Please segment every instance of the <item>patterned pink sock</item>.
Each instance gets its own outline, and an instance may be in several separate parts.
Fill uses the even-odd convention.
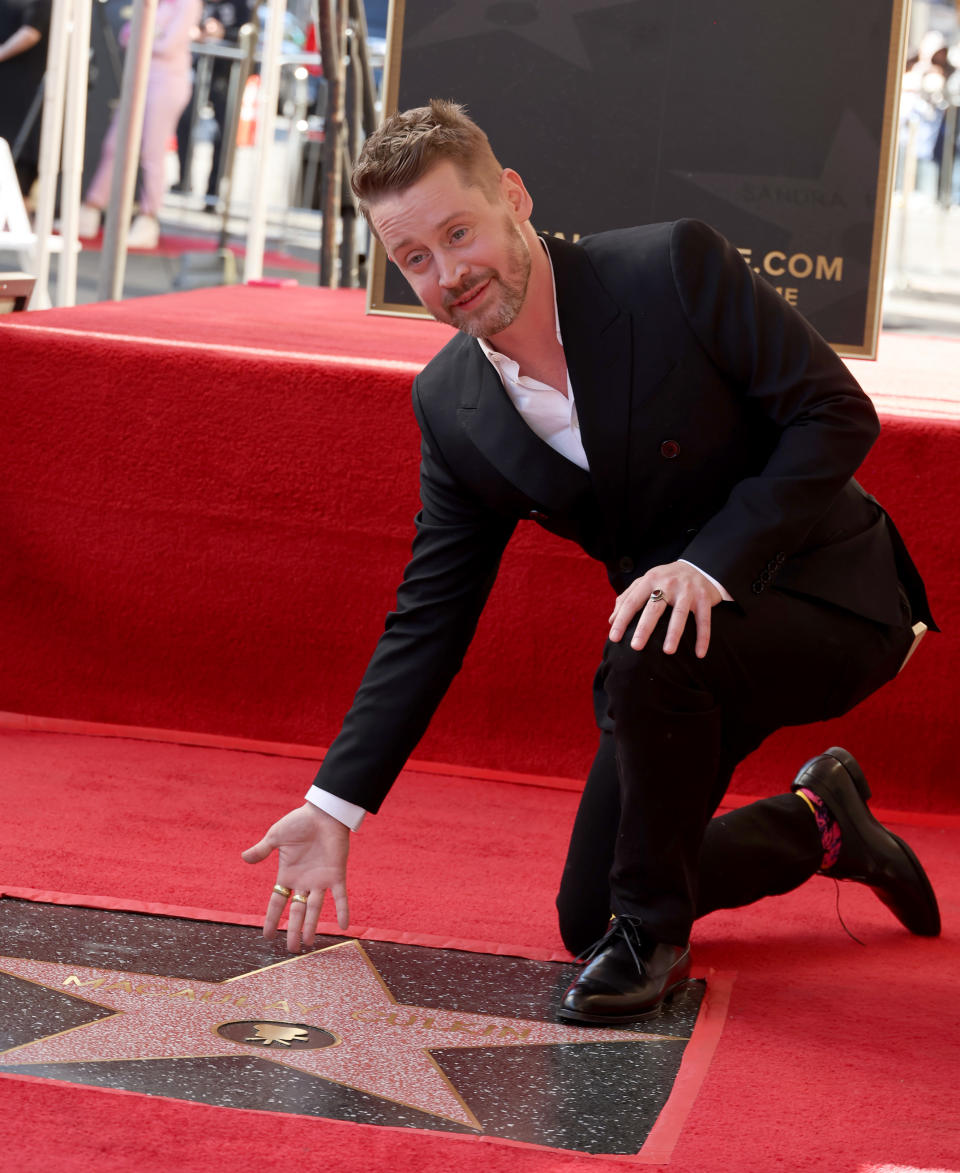
[[[842,844],[841,834],[837,821],[821,798],[807,788],[800,788],[794,792],[807,803],[815,817],[824,853],[820,867],[820,871],[826,871],[836,863]]]

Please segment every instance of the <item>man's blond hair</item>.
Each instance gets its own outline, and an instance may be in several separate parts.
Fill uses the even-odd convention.
[[[370,205],[384,195],[402,191],[414,184],[439,162],[450,161],[455,165],[466,183],[480,187],[492,197],[502,172],[485,133],[467,114],[463,106],[449,101],[431,98],[429,105],[398,112],[390,116],[365,142],[351,177],[351,184],[361,211],[368,221]]]

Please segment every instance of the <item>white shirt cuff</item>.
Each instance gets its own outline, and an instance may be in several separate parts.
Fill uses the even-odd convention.
[[[696,570],[712,584],[720,593],[723,601],[731,602],[735,601],[722,584],[693,563],[686,559],[681,558],[680,561]]]
[[[352,831],[358,830],[365,816],[368,812],[363,808],[328,792],[314,785],[309,790],[305,796],[306,800],[348,827]]]

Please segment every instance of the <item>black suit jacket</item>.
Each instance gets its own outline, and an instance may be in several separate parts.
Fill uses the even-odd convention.
[[[684,557],[722,583],[748,616],[770,588],[813,596],[882,623],[900,623],[902,581],[916,617],[931,622],[921,580],[883,510],[852,478],[880,429],[874,409],[841,360],[808,324],[710,228],[692,220],[600,234],[575,245],[546,237],[554,270],[561,332],[590,473],[580,470],[535,436],[516,411],[474,338],[454,337],[415,380],[413,400],[422,435],[421,504],[411,562],[353,705],[315,783],[369,810],[377,810],[462,662],[507,543],[518,521],[528,518],[575,542],[604,565],[616,592],[652,566]]]

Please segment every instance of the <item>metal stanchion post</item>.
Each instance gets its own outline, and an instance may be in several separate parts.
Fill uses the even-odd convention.
[[[34,228],[36,237],[33,266],[36,282],[30,304],[32,308],[46,308],[49,304],[48,285],[50,245],[60,161],[68,52],[68,36],[72,0],[54,0],[52,9],[43,102],[38,180],[38,200]]]
[[[213,284],[231,285],[237,282],[236,255],[227,247],[233,188],[233,176],[236,154],[236,144],[243,92],[252,70],[257,38],[256,27],[247,23],[238,32],[238,42],[242,56],[232,59],[224,123],[221,129],[224,144],[221,156],[221,180],[222,216],[218,248],[214,255],[207,252],[187,252],[182,254],[174,288],[178,290]]]
[[[338,286],[338,271],[336,250],[342,197],[342,177],[343,173],[342,142],[345,106],[344,44],[345,40],[345,0],[320,0],[320,27],[321,51],[328,88],[327,110],[325,124],[324,156],[321,186],[321,210],[322,216],[320,270],[320,285],[332,287]]]
[[[956,121],[957,107],[951,106],[945,110],[943,128],[944,136],[937,195],[937,222],[936,229],[937,245],[936,254],[939,260],[942,272],[947,254],[947,238],[952,190],[954,147],[956,136]]]
[[[245,281],[262,277],[266,233],[268,162],[273,143],[279,88],[280,61],[286,5],[285,0],[270,0],[266,38],[261,68],[261,78],[257,122],[257,161],[244,271]]]
[[[74,7],[74,21],[69,52],[68,85],[64,131],[62,180],[61,189],[61,223],[62,251],[58,276],[58,306],[72,306],[76,303],[78,231],[84,155],[91,33],[91,4],[85,0],[76,0]]]
[[[225,125],[220,132],[225,136],[221,159],[221,197],[223,201],[223,212],[220,241],[221,250],[225,248],[228,232],[228,222],[233,194],[237,139],[241,105],[247,82],[252,72],[258,32],[253,24],[245,24],[238,32],[238,42],[242,55],[241,60],[232,67],[225,116]]]
[[[343,70],[345,119],[341,141],[341,176],[339,210],[341,224],[340,233],[340,287],[352,288],[357,285],[356,241],[356,205],[350,185],[352,162],[358,149],[358,120],[363,101],[357,77],[358,59],[352,31],[348,26],[346,43],[347,49]]]
[[[304,150],[306,139],[308,99],[308,74],[305,66],[296,66],[293,71],[293,102],[288,102],[285,111],[289,120],[289,126],[285,167],[287,180],[286,203],[284,222],[285,227],[292,209],[298,205],[301,193]]]
[[[357,64],[357,84],[360,92],[355,125],[352,130],[350,152],[352,162],[356,161],[365,136],[373,132],[377,124],[377,107],[372,65],[370,57],[365,9],[363,0],[353,0],[353,14],[355,33],[353,51]],[[369,229],[362,217],[356,216],[354,230],[358,255],[356,282],[360,285],[366,285],[370,236]]]
[[[944,142],[941,166],[940,199],[941,205],[945,208],[949,208],[953,201],[953,176],[956,153],[956,146],[958,127],[958,115],[960,108],[956,105],[950,105],[945,112],[944,129]]]
[[[157,0],[134,0],[130,38],[125,62],[117,131],[117,151],[105,224],[103,249],[98,285],[98,300],[119,300],[122,296],[125,266],[127,233],[132,209],[142,133],[147,82],[154,32]]]
[[[902,180],[901,201],[899,211],[899,230],[896,250],[893,288],[904,289],[906,285],[905,268],[910,198],[915,189],[917,169],[917,126],[911,119],[908,125],[907,137],[905,148]]]

